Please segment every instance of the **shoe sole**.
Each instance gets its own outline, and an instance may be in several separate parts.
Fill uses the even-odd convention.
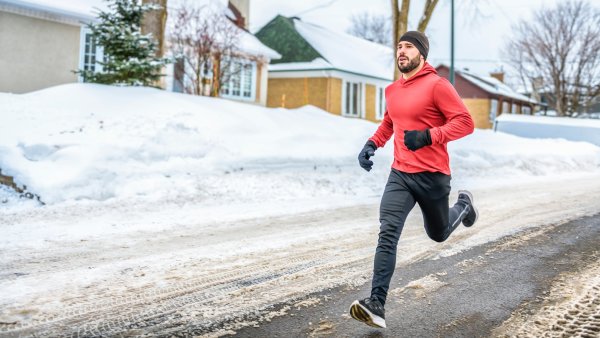
[[[350,314],[354,319],[367,324],[367,325],[378,328],[386,328],[385,320],[382,318],[373,314],[366,308],[359,303],[359,301],[354,301],[350,308]]]
[[[471,192],[466,190],[459,190],[458,194],[464,194],[468,196],[471,202],[471,206],[473,209],[475,213],[475,219],[471,225],[467,225],[463,223],[464,226],[466,227],[470,227],[476,223],[478,219],[479,214],[477,209],[474,205],[474,200],[473,196]]]

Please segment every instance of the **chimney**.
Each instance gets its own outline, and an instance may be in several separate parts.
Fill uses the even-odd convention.
[[[237,10],[236,17],[238,13],[240,15],[242,20],[237,24],[241,24],[242,28],[246,29],[247,31],[249,28],[249,24],[250,16],[249,9],[250,3],[249,5],[250,0],[229,0],[229,5],[230,9],[232,6]]]
[[[503,83],[504,83],[504,75],[505,75],[503,71],[497,71],[499,72],[494,72],[490,73],[490,76],[497,79],[498,80]]]

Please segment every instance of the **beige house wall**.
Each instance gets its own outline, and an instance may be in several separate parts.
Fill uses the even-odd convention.
[[[492,128],[492,124],[489,120],[489,114],[491,107],[491,103],[489,99],[463,99],[464,103],[471,115],[473,119],[475,124],[475,128],[486,129]]]
[[[264,106],[266,104],[267,82],[267,68],[264,63],[258,62],[256,66],[256,75],[257,73],[255,87],[256,89],[255,102],[260,104]]]
[[[66,24],[43,20],[5,12],[0,12],[0,92],[24,93],[66,83],[78,82],[77,75],[71,72],[78,69],[79,65],[80,27]]]

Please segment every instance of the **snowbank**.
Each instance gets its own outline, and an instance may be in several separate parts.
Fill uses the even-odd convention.
[[[573,141],[580,141],[589,142],[600,147],[600,120],[588,119],[580,119],[564,117],[532,116],[526,115],[502,114],[495,120],[495,129],[504,132],[519,136],[531,138],[562,138]]]
[[[97,200],[143,198],[175,200],[193,198],[208,203],[220,203],[322,197],[341,198],[373,196],[380,194],[392,161],[392,143],[377,151],[374,171],[366,173],[357,165],[356,156],[365,141],[375,130],[378,125],[362,120],[342,118],[310,106],[292,110],[265,107],[206,97],[196,97],[146,88],[129,88],[84,84],[70,84],[22,95],[0,94],[0,125],[4,126],[0,138],[0,169],[48,203],[83,200]],[[587,143],[575,143],[562,140],[532,140],[499,133],[477,130],[474,134],[449,145],[454,176],[466,180],[567,173],[598,170],[600,166],[600,148]]]

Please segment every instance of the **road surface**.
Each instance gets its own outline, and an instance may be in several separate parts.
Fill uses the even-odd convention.
[[[219,336],[254,329],[268,330],[266,323],[276,323],[279,318],[290,319],[296,307],[319,305],[330,308],[328,317],[310,315],[297,325],[299,335],[310,334],[314,328],[331,326],[341,334],[378,334],[341,317],[351,298],[364,294],[370,277],[378,227],[378,204],[369,204],[251,218],[211,218],[209,209],[188,217],[199,206],[166,210],[164,205],[70,205],[0,212],[0,336],[14,337],[21,336],[51,337],[64,335],[81,336]],[[569,222],[597,214],[600,209],[600,176],[596,174],[555,181],[533,180],[515,187],[497,186],[473,191],[481,215],[476,227],[459,229],[443,244],[431,241],[424,232],[420,213],[416,208],[409,217],[399,244],[396,278],[387,316],[400,319],[396,326],[408,330],[404,325],[411,315],[419,315],[420,326],[432,327],[438,319],[449,325],[443,332],[463,332],[466,336],[470,331],[451,331],[463,323],[487,323],[486,315],[495,316],[495,326],[525,300],[536,298],[536,281],[523,281],[518,288],[506,283],[508,265],[494,262],[512,262],[523,271],[538,271],[540,280],[554,280],[558,275],[546,275],[541,271],[569,272],[571,268],[586,269],[569,261],[545,267],[534,254],[549,255],[548,263],[559,258],[552,251],[563,250],[559,242],[527,257],[509,257],[511,242],[498,247],[509,236],[515,236],[515,248],[532,238],[532,250],[554,238],[550,235],[567,230]],[[589,226],[581,240],[597,235],[598,223]],[[433,316],[432,309],[438,306],[447,308],[447,316]],[[475,332],[487,332],[489,323],[473,325]],[[428,305],[419,301],[420,282]],[[480,295],[481,302],[468,303],[475,293]],[[588,250],[580,259],[584,261],[593,253]],[[505,288],[504,296],[498,297],[497,288]],[[155,223],[160,220],[169,222],[169,227]],[[419,326],[411,325],[409,329],[419,333]],[[261,331],[269,335],[283,331]],[[567,235],[565,246],[574,239]],[[337,295],[344,290],[346,299]],[[95,232],[96,227],[110,228]],[[517,328],[519,322],[508,323]]]

